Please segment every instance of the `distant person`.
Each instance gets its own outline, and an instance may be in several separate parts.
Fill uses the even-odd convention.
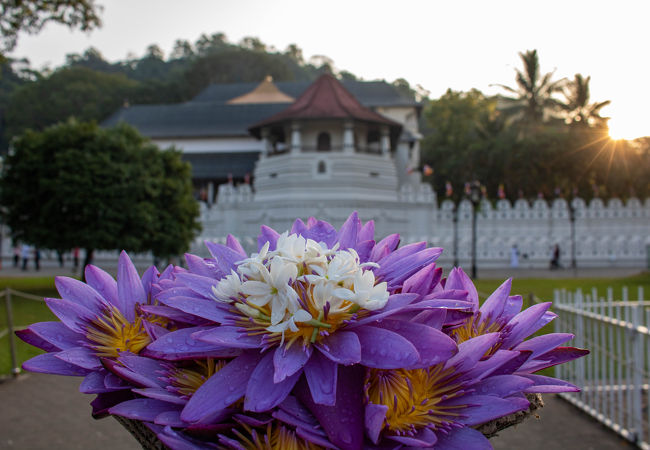
[[[20,247],[17,245],[13,247],[13,265],[16,269],[19,265],[21,253]]]
[[[59,264],[60,268],[64,267],[64,255],[62,251],[58,250],[57,251],[57,256]]]
[[[35,247],[34,250],[34,260],[35,270],[38,271],[40,270],[40,260],[41,258],[40,251],[39,249]]]
[[[28,262],[31,255],[31,247],[27,244],[23,244],[21,248],[22,266],[22,270],[26,272],[27,268]]]
[[[557,243],[554,247],[550,263],[550,270],[554,270],[559,268],[560,266],[559,262],[560,256],[560,248],[558,244]]]
[[[510,267],[513,268],[518,268],[519,264],[519,252],[517,244],[514,244],[511,249],[510,256]]]
[[[80,252],[79,247],[75,247],[73,251],[73,256],[74,268],[75,272],[78,268],[79,266],[79,254]]]

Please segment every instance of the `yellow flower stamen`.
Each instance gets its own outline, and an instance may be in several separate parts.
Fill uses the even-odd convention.
[[[444,427],[453,422],[460,415],[455,411],[465,406],[442,406],[442,402],[463,394],[460,384],[454,382],[453,368],[443,369],[444,364],[439,364],[427,369],[405,370],[406,369],[389,370],[371,369],[368,373],[366,380],[365,392],[369,401],[378,405],[384,405],[388,407],[384,428],[397,434],[411,433],[420,428],[427,427]]]
[[[151,342],[151,340],[144,327],[142,316],[137,316],[134,322],[130,323],[116,307],[112,306],[104,312],[104,314],[93,321],[91,325],[87,328],[87,339],[97,344],[93,347],[98,357],[106,357],[117,358],[120,352],[128,351],[137,354]]]

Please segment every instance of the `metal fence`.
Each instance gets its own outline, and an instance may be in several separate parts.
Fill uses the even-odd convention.
[[[636,301],[630,301],[628,289],[623,287],[620,297],[615,300],[613,291],[610,287],[602,297],[594,288],[588,294],[581,291],[569,292],[562,290],[555,290],[553,308],[560,316],[555,322],[556,331],[571,330],[576,336],[572,345],[588,348],[591,352],[588,356],[556,367],[555,376],[582,387],[581,393],[562,393],[560,396],[586,412],[642,449],[650,449],[649,383],[650,345],[650,301],[644,301],[643,289],[639,286]]]
[[[6,288],[0,292],[0,298],[4,298],[4,302],[6,313],[6,328],[0,328],[0,340],[6,336],[8,337],[8,343],[11,361],[11,372],[15,377],[21,372],[20,363],[17,355],[15,330],[25,328],[25,324],[14,325],[13,307],[12,303],[14,298],[21,298],[43,302],[43,297],[34,295],[9,288]]]

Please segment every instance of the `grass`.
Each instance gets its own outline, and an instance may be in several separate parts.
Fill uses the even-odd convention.
[[[630,290],[630,298],[636,301],[636,292],[637,286],[643,286],[646,294],[650,294],[650,271],[635,276],[622,278],[600,278],[596,279],[588,278],[566,279],[514,279],[512,293],[522,294],[528,307],[528,296],[531,292],[537,297],[545,301],[552,300],[554,289],[561,289],[574,290],[580,288],[588,290],[595,286],[604,296],[606,288],[612,286],[616,297],[620,296],[621,288],[626,285]],[[12,294],[12,307],[14,327],[21,328],[36,322],[57,320],[47,307],[44,302],[19,297]],[[41,297],[59,297],[54,285],[54,277],[19,277],[15,278],[0,278],[0,292],[7,287]],[[0,337],[0,375],[11,373],[11,363],[8,334]],[[15,338],[19,364],[41,352],[41,351]],[[481,279],[476,281],[476,285],[483,298],[497,288],[504,280]],[[7,326],[7,318],[4,297],[0,302],[0,335]],[[550,332],[552,328],[548,326],[541,332]]]
[[[512,294],[520,294],[527,297],[531,292],[538,298],[544,301],[553,301],[553,290],[565,288],[569,291],[574,291],[580,287],[585,293],[593,288],[597,288],[600,295],[605,296],[607,287],[612,287],[614,291],[614,295],[615,299],[620,299],[621,290],[624,286],[628,287],[630,294],[630,300],[636,301],[636,291],[638,286],[643,286],[646,297],[650,297],[650,272],[645,272],[640,274],[628,277],[618,278],[584,278],[562,279],[513,279]],[[478,290],[481,294],[482,298],[494,291],[504,280],[480,279],[475,282]]]
[[[57,320],[47,307],[44,302],[25,298],[13,294],[11,303],[14,329],[22,328],[36,322]],[[58,297],[54,284],[54,277],[18,277],[16,278],[0,278],[0,292],[7,288],[9,288],[41,297]],[[0,300],[0,334],[4,335],[0,339],[0,375],[11,373],[11,355],[8,334],[3,333],[7,326],[6,300],[3,296]],[[43,352],[27,344],[15,337],[17,357],[19,364],[28,359]]]

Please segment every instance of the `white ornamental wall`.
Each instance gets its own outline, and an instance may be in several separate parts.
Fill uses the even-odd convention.
[[[219,187],[218,203],[211,208],[203,205],[201,213],[203,233],[195,242],[192,251],[201,254],[207,254],[202,243],[205,239],[224,242],[227,234],[234,234],[250,251],[255,248],[260,224],[266,224],[279,231],[287,230],[296,216],[305,219],[314,216],[340,226],[350,213],[356,209],[364,222],[371,219],[375,221],[377,237],[383,237],[394,232],[402,234],[402,242],[426,241],[431,245],[446,248],[439,261],[446,266],[454,262],[455,227],[457,231],[458,260],[461,265],[469,265],[471,256],[471,237],[472,204],[465,199],[457,207],[458,222],[454,225],[455,205],[447,199],[437,206],[435,195],[426,183],[414,188],[410,185],[403,186],[399,193],[397,202],[340,200],[327,200],[296,202],[256,202],[250,185],[237,186],[223,185]],[[493,204],[484,199],[477,213],[477,258],[479,267],[488,268],[508,267],[510,263],[510,250],[515,243],[519,250],[521,267],[540,268],[548,267],[554,244],[559,246],[561,251],[560,264],[570,266],[572,249],[570,210],[565,199],[556,199],[549,203],[540,199],[530,202],[521,199],[512,204],[506,200],[500,200]],[[618,199],[612,199],[605,203],[600,199],[594,199],[588,204],[580,198],[572,199],[574,215],[576,258],[578,267],[646,267],[650,242],[650,198],[643,202],[633,198],[624,203]]]

